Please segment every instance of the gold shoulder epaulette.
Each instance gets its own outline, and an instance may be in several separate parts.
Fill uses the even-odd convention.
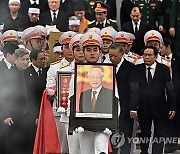
[[[89,25],[95,22],[95,20],[91,21],[89,21],[88,24]]]
[[[58,61],[53,62],[49,65],[53,65],[56,64],[60,62],[60,60]]]
[[[71,64],[63,64],[65,65],[61,65],[60,68],[61,69],[66,67],[70,65]]]
[[[108,19],[112,22],[116,22],[115,23],[118,21],[112,19]]]

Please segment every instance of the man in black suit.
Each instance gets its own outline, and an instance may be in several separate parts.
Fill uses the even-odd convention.
[[[88,75],[89,83],[92,88],[88,90],[81,93],[80,100],[80,113],[86,112],[91,113],[107,113],[112,114],[112,107],[113,95],[113,91],[109,89],[103,87],[102,83],[104,74],[102,70],[99,68],[92,68],[88,73]]]
[[[116,30],[118,31],[118,28],[115,20],[107,19],[108,6],[105,4],[101,2],[96,2],[94,6],[95,13],[96,19],[89,23],[88,28],[96,27],[100,29],[101,29],[105,27],[112,27]]]
[[[180,79],[180,57],[176,55],[175,54],[171,48],[172,48],[172,45],[170,40],[166,38],[164,38],[163,41],[163,43],[160,49],[161,55],[163,56],[162,59],[163,64],[164,64],[170,68],[171,75],[173,84],[174,86],[176,97],[177,106],[176,111],[176,117],[171,120],[169,120],[168,131],[168,136],[170,137],[174,137],[178,138],[180,131],[179,133],[180,127],[180,97],[179,93],[180,89],[180,82],[179,77]],[[176,146],[178,142],[178,141],[173,143],[170,143],[166,144],[165,149],[165,153],[172,153],[176,151]]]
[[[38,119],[39,109],[40,111],[41,100],[43,92],[45,89],[47,73],[48,68],[45,68],[45,57],[44,53],[40,50],[32,50],[30,54],[30,59],[32,63],[28,68],[27,71],[29,75],[29,81],[31,84],[30,92],[32,101],[35,104],[36,108],[36,116]]]
[[[145,143],[140,143],[141,147],[141,154],[147,154],[148,152],[149,143],[151,135],[151,126],[153,120],[154,126],[154,136],[153,140],[157,140],[157,142],[154,142],[152,146],[152,154],[159,154],[163,153],[163,149],[164,143],[163,139],[165,140],[167,134],[167,130],[168,120],[173,118],[175,116],[176,104],[176,100],[173,86],[170,75],[170,71],[168,67],[155,61],[158,51],[155,47],[151,46],[146,46],[143,50],[143,55],[144,63],[140,64],[136,66],[136,74],[139,85],[139,107],[138,111],[139,121],[141,129],[141,137],[146,140]]]
[[[138,7],[134,7],[131,12],[130,17],[131,17],[131,21],[128,22],[123,24],[122,29],[122,31],[128,32],[134,34],[135,36],[135,40],[134,40],[132,48],[131,47],[132,52],[136,53],[140,55],[140,51],[144,48],[144,36],[146,32],[150,30],[150,25],[142,21],[141,20],[141,15],[140,11]]]
[[[15,59],[14,54],[15,50],[19,48],[16,44],[12,43],[6,43],[2,49],[2,53],[3,52],[5,58],[1,61],[0,62],[0,74],[2,74],[2,72],[6,70],[11,68],[15,63]]]
[[[18,46],[16,44],[12,43],[6,43],[2,49],[3,53],[5,57],[1,62],[0,60],[0,85],[2,81],[1,75],[2,76],[4,72],[12,67],[15,63],[15,58],[14,53],[17,48],[18,50]],[[0,129],[1,127],[0,136],[0,153],[6,153],[5,150],[5,136],[3,120],[0,114]],[[2,104],[0,101],[0,108],[2,108]]]
[[[120,154],[130,154],[131,144],[129,142],[127,137],[132,137],[133,130],[133,126],[134,118],[136,118],[137,114],[138,93],[138,83],[137,83],[133,72],[134,68],[134,65],[130,62],[124,59],[124,51],[120,44],[116,43],[113,43],[109,48],[109,55],[111,62],[117,65],[116,70],[116,78],[118,91],[120,103],[121,113],[120,111],[119,124],[119,131],[123,133],[124,133],[125,139],[125,143],[121,148]]]
[[[60,0],[48,0],[48,3],[50,10],[47,11],[42,13],[41,15],[40,13],[40,20],[42,20],[42,24],[45,26],[46,25],[56,25],[56,28],[60,30],[62,32],[64,32],[68,30],[68,18],[69,20],[68,14],[60,9],[59,10],[60,6]]]
[[[27,69],[29,64],[29,52],[24,49],[21,48],[16,50],[14,54],[16,59],[15,62],[16,66],[9,70],[5,72],[4,73],[2,79],[3,77],[3,83],[0,85],[4,87],[3,88],[0,95],[1,99],[2,105],[1,111],[3,120],[6,127],[6,153],[9,154],[18,154],[22,153],[31,154],[33,153],[33,147],[35,134],[35,130],[34,105],[30,101],[29,96],[30,98],[29,92],[30,86],[31,86],[28,79]]]

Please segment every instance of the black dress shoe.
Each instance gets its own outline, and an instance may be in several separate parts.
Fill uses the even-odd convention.
[[[174,147],[166,147],[164,153],[172,153],[176,151]]]

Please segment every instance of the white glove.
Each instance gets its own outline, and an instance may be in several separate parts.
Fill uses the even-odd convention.
[[[57,111],[57,113],[64,114],[66,111],[64,107],[59,107]]]
[[[48,95],[50,96],[54,96],[55,95],[55,91],[52,89],[47,89]]]
[[[84,132],[84,128],[83,127],[79,127],[75,129],[75,133],[80,133]]]
[[[109,136],[113,133],[112,132],[110,129],[106,128],[104,128],[106,129],[102,132]]]

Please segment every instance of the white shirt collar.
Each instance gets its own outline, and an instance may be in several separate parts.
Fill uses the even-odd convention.
[[[123,56],[119,64],[117,64],[116,70],[116,74],[117,73],[124,60],[124,56]]]
[[[4,61],[6,65],[8,68],[9,70],[12,66],[12,64],[10,62],[9,63],[5,57],[4,60]]]
[[[38,74],[39,72],[38,73],[39,69],[38,67],[37,67],[33,64],[32,65],[33,67]],[[42,69],[40,69],[40,70],[41,70]]]
[[[149,67],[151,67],[151,69],[155,70],[157,63],[155,61],[151,66],[147,66],[146,64],[146,69]]]
[[[170,54],[167,56],[164,57],[169,57],[171,60],[173,55],[171,54],[173,53]]]
[[[51,15],[53,18],[54,14],[53,16],[54,11],[50,10]],[[59,11],[59,10],[55,11],[56,14],[56,19]]]
[[[34,1],[32,0],[30,0],[31,5],[34,4]],[[37,0],[35,1],[38,6],[39,4],[39,0]]]

